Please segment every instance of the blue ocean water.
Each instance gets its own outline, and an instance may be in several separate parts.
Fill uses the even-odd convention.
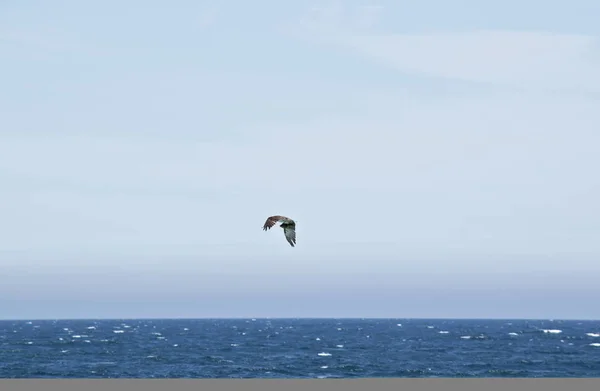
[[[600,321],[546,320],[435,320],[413,319],[169,319],[133,320],[80,320],[0,321],[0,377],[5,378],[345,378],[368,377],[600,377]]]

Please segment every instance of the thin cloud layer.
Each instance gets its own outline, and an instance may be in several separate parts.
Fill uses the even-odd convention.
[[[600,54],[598,37],[582,35],[535,32],[501,31],[477,31],[473,32],[402,35],[349,36],[337,37],[333,42],[404,72],[423,74],[436,77],[453,78],[469,81],[511,85],[515,87],[588,92],[600,92]]]

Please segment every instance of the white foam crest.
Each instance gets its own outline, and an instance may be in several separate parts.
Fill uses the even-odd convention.
[[[508,335],[514,336],[518,336],[518,334],[514,332],[511,332],[507,334],[510,334]]]
[[[318,341],[322,340],[318,337],[314,340]]]
[[[398,327],[402,327],[402,324],[400,323],[397,324]]]
[[[430,325],[426,327],[429,329],[433,329],[435,327]]]
[[[469,336],[462,336],[459,338],[464,339],[470,339],[473,337]]]
[[[600,343],[591,343],[590,346],[599,347],[600,347]]]
[[[94,326],[89,326],[88,325],[87,329],[93,330],[97,328]]]
[[[230,346],[235,347],[239,346],[239,345],[235,343],[231,343]]]
[[[25,343],[29,345],[33,344],[33,342],[32,341],[28,341],[28,342]]]
[[[327,369],[329,367],[327,366],[322,366],[319,368],[323,369]]]
[[[343,329],[341,328],[337,328],[338,331],[341,331]]]
[[[587,336],[594,337],[600,337],[600,333],[586,333]]]
[[[184,331],[189,331],[189,328],[183,328]],[[235,327],[235,326],[234,325],[234,327]]]
[[[439,331],[439,334],[447,334],[450,332],[448,331]]]
[[[176,344],[173,344],[174,347],[178,347],[180,345]]]
[[[61,353],[66,353],[69,351],[67,350],[61,350]]]
[[[84,340],[85,343],[91,343],[91,341],[89,340]]]
[[[325,352],[321,352],[317,354],[319,355],[317,356],[326,357],[332,356],[332,354],[330,353]]]
[[[113,330],[113,333],[120,334],[120,333],[124,333],[124,330]]]
[[[159,332],[154,332],[150,333],[153,335],[157,335],[158,336],[163,335]]]
[[[341,348],[345,347],[343,346],[345,345],[339,344],[337,345],[336,346],[336,347]]]
[[[562,333],[562,330],[556,329],[543,329],[541,330],[545,333],[553,334],[557,334]]]

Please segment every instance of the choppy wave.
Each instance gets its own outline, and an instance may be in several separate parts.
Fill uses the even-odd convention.
[[[600,377],[600,322],[585,321],[453,320],[375,319],[240,319],[236,320],[148,320],[0,321],[0,376],[4,378],[67,377],[235,377],[239,378],[268,377],[292,378],[313,377],[484,377],[488,376],[529,377]]]

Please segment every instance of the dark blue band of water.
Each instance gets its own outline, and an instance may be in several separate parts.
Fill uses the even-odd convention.
[[[440,320],[394,319],[264,319],[200,320],[156,319],[150,320],[80,320],[0,321],[0,378],[297,378],[404,377],[600,377],[600,321],[550,320]]]

